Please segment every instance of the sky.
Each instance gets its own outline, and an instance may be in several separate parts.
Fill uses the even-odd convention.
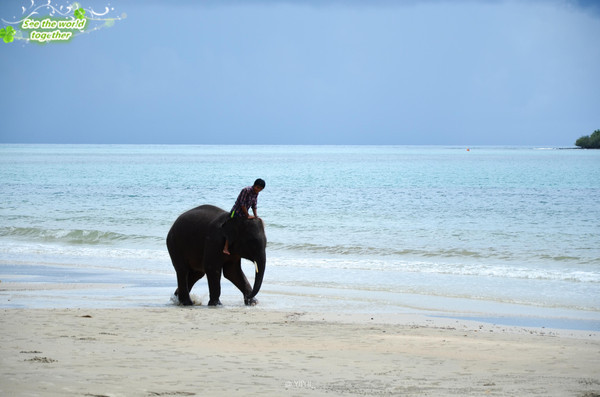
[[[17,23],[37,9],[37,18],[49,17],[48,0],[0,1],[0,27],[13,26],[23,38],[0,46],[0,143],[251,144],[490,145],[573,146],[576,139],[600,128],[600,2],[568,0],[423,0],[347,0],[226,0],[216,1],[100,0],[78,1],[88,17],[117,21],[88,21],[88,29],[67,42],[36,43],[25,39],[31,32]],[[52,7],[64,13],[72,1],[51,0]]]

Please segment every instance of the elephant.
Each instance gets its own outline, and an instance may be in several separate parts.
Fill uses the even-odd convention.
[[[245,305],[253,306],[259,303],[255,298],[261,288],[266,266],[266,238],[263,221],[259,218],[245,219],[236,219],[229,236],[229,255],[223,253],[225,238],[223,226],[230,218],[229,213],[215,206],[203,205],[182,213],[173,224],[166,238],[167,248],[177,275],[177,287],[175,294],[182,305],[193,305],[190,292],[195,283],[205,275],[207,276],[209,291],[209,306],[220,306],[221,282],[221,273],[243,293]],[[256,272],[253,288],[249,283],[241,267],[241,257],[254,262]]]

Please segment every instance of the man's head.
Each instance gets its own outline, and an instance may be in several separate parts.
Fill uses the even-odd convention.
[[[264,189],[266,184],[264,180],[259,178],[254,183],[253,188],[256,193],[258,193]]]

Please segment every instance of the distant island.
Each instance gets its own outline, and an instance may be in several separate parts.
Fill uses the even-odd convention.
[[[575,145],[581,148],[588,149],[600,149],[600,130],[596,130],[590,135],[592,136],[583,136],[578,139],[575,143]]]

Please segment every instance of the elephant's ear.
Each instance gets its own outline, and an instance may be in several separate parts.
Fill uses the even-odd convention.
[[[240,233],[238,229],[239,229],[239,223],[234,221],[227,218],[223,223],[220,228],[224,236],[230,243],[234,242],[239,239],[238,238]]]

